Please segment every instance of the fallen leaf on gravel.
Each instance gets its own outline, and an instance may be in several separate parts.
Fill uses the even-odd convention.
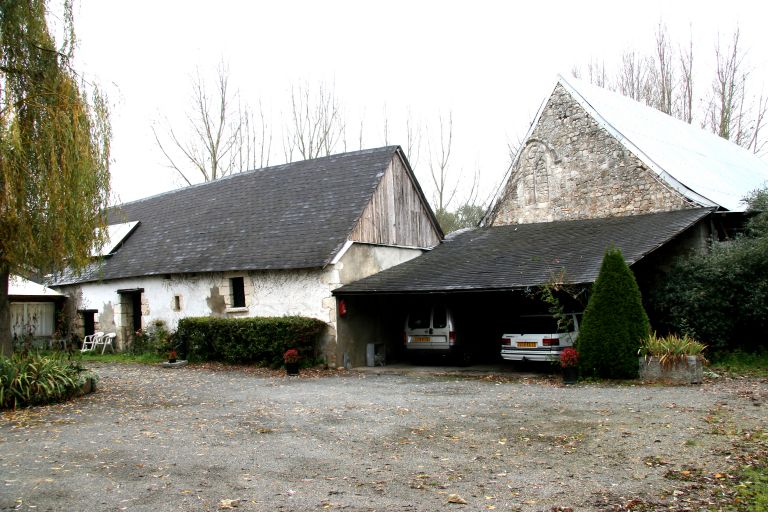
[[[456,494],[450,494],[447,499],[448,504],[449,503],[456,504],[467,504],[467,501],[463,499],[460,495]]]
[[[236,508],[239,504],[239,500],[235,499],[222,499],[219,504],[219,509],[231,509]]]

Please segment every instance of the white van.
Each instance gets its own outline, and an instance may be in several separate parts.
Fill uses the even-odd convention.
[[[410,356],[429,355],[445,355],[452,356],[465,363],[470,354],[463,345],[457,335],[454,317],[450,309],[443,305],[421,305],[413,307],[406,319],[404,335],[404,340],[406,351]]]
[[[564,330],[559,328],[557,319],[551,315],[526,315],[520,317],[514,331],[503,334],[501,341],[501,355],[503,359],[511,361],[559,361],[560,352],[565,348],[572,346],[578,337],[581,313],[569,313],[568,317],[569,325],[567,332],[558,332]]]

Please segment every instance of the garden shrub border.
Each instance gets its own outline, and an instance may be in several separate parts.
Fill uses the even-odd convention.
[[[228,363],[255,364],[277,368],[283,364],[283,355],[288,348],[296,348],[305,364],[316,361],[320,338],[328,326],[325,322],[314,318],[295,316],[283,317],[222,318],[210,317],[190,317],[180,320],[175,337],[175,341],[180,358],[195,361],[220,361]]]

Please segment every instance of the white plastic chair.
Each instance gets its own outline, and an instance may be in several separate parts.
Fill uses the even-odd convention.
[[[81,349],[81,352],[91,351],[95,349],[96,343],[100,340],[103,335],[104,337],[104,332],[98,331],[91,335],[85,336],[83,340],[83,345]]]
[[[102,347],[102,355],[108,345],[113,353],[115,351],[113,343],[116,337],[116,333],[112,332],[102,336],[96,341],[94,345],[94,349],[101,345]]]

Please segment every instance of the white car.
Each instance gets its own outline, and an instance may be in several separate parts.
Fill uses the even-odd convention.
[[[572,346],[578,336],[581,313],[569,313],[567,317],[568,321],[568,332],[557,332],[564,330],[558,327],[558,320],[551,315],[527,315],[519,317],[518,325],[514,327],[517,332],[503,333],[501,340],[501,355],[503,359],[511,361],[559,361],[560,352],[565,348]]]

